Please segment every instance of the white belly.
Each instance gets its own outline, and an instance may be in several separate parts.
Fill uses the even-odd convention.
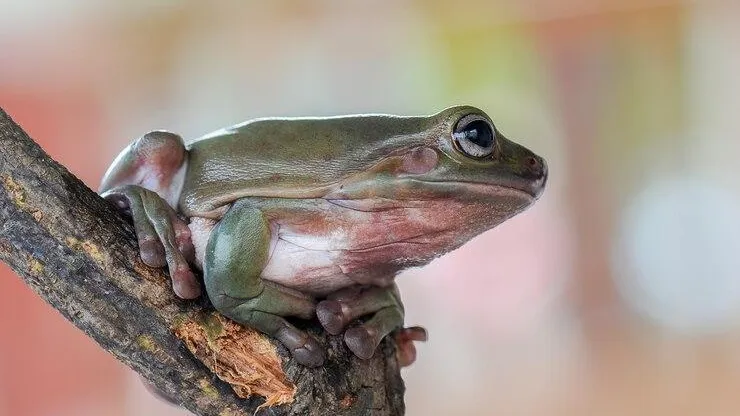
[[[351,280],[344,274],[338,265],[340,252],[328,248],[335,246],[332,237],[287,235],[274,232],[270,258],[262,273],[262,278],[293,288],[302,292],[318,295],[324,295],[353,284]]]

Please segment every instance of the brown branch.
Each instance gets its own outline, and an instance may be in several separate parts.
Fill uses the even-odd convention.
[[[235,324],[212,312],[206,301],[188,302],[175,298],[165,273],[147,267],[140,261],[133,229],[111,206],[50,157],[0,108],[0,258],[7,263],[44,299],[109,352],[143,376],[165,395],[198,415],[251,415],[257,412],[278,415],[400,415],[404,413],[403,386],[391,341],[385,340],[375,357],[367,361],[357,359],[344,347],[341,338],[322,335],[315,325],[309,326],[329,350],[327,363],[322,368],[308,369],[295,363],[281,346],[253,331]]]

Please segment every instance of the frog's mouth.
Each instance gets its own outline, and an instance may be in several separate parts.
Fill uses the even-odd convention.
[[[504,180],[500,180],[495,183],[478,182],[470,181],[430,181],[428,180],[420,181],[424,186],[438,188],[441,194],[448,193],[453,193],[458,195],[467,194],[473,197],[480,196],[492,198],[500,197],[507,198],[523,199],[530,203],[535,202],[543,193],[547,179],[544,175],[543,177],[535,180],[520,178],[511,178]]]
[[[532,199],[537,200],[543,194],[547,180],[547,176],[546,174],[534,179],[518,177],[507,178],[495,184],[487,186],[497,186],[504,189],[509,189],[523,192],[529,195]]]
[[[538,199],[544,191],[548,178],[548,168],[544,160],[531,158],[537,163],[530,165],[518,172],[499,172],[495,181],[487,181],[483,178],[477,178],[456,177],[447,173],[444,177],[434,178],[416,178],[412,180],[424,187],[431,189],[442,194],[453,192],[461,194],[468,194],[474,197],[477,195],[485,198],[508,197],[514,197],[527,200],[532,203]]]

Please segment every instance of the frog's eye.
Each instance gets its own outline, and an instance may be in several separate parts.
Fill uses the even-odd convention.
[[[492,154],[496,138],[495,130],[488,120],[478,115],[469,115],[462,118],[457,124],[452,134],[453,140],[457,148],[466,155],[475,158],[481,158],[486,157]]]

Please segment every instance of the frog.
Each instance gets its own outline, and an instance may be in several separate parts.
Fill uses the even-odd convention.
[[[374,114],[320,117],[255,118],[187,141],[171,131],[155,130],[137,138],[116,157],[101,181],[100,194],[133,221],[141,259],[148,267],[167,268],[176,297],[195,300],[205,293],[216,310],[233,321],[255,329],[279,341],[298,363],[311,368],[323,365],[328,355],[316,337],[300,327],[300,320],[316,320],[328,334],[341,336],[348,349],[361,360],[371,358],[386,335],[395,337],[399,362],[404,367],[416,360],[415,342],[428,340],[424,327],[404,327],[404,307],[394,278],[404,270],[425,265],[530,207],[541,196],[548,178],[546,160],[504,136],[482,109],[462,104],[423,117]]]

